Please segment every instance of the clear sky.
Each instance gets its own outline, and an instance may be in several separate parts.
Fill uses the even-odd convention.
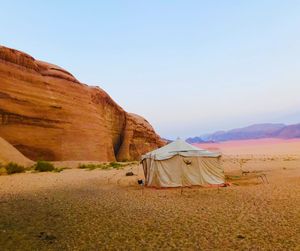
[[[27,52],[36,58],[56,64],[68,70],[82,82],[92,85],[98,85],[109,93],[115,101],[128,111],[142,115],[150,122],[161,136],[170,138],[194,136],[222,129],[228,129],[263,122],[276,122],[293,123],[300,122],[300,1],[279,0],[233,1],[229,0],[189,1],[164,0],[134,1],[127,0],[88,1],[64,0],[34,1],[0,0],[0,44]]]

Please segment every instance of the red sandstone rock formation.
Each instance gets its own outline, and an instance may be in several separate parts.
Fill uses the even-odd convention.
[[[55,65],[36,60],[31,56],[19,51],[0,46],[0,136],[10,143],[27,157],[35,160],[39,159],[50,160],[96,160],[100,161],[131,160],[138,159],[141,154],[163,145],[164,141],[158,136],[148,122],[139,116],[127,113],[118,105],[114,102],[108,94],[98,87],[90,87],[79,82],[75,77],[65,70]]]

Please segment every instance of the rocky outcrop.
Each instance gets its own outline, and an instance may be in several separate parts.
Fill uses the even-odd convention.
[[[166,142],[162,140],[157,141],[157,138],[154,130],[147,120],[140,116],[132,113],[126,113],[126,123],[124,131],[124,138],[126,139],[121,146],[118,153],[117,157],[121,160],[137,159],[144,153],[148,152],[148,149],[155,149],[158,145],[161,146]],[[144,136],[145,134],[149,135],[149,136],[146,142]]]
[[[98,87],[90,87],[79,82],[72,74],[57,66],[37,60],[22,52],[0,46],[0,136],[6,140],[27,157],[35,160],[39,159],[50,160],[89,160],[106,161],[138,159],[141,154],[163,145],[164,141],[157,135],[149,123],[139,116],[127,113],[117,104],[110,97],[107,93]]]

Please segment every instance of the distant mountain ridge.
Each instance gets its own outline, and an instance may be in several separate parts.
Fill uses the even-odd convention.
[[[192,143],[217,142],[221,141],[238,140],[256,139],[267,138],[280,138],[287,139],[296,138],[300,138],[300,124],[289,125],[281,124],[263,123],[265,124],[256,124],[241,128],[238,128],[227,131],[218,131],[214,133],[186,139],[187,142]]]
[[[196,143],[214,143],[214,141],[210,140],[205,140],[200,137],[189,137],[191,138],[187,138],[186,141],[187,142],[191,144]]]

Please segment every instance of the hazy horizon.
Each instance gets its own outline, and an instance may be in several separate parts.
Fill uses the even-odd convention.
[[[1,15],[0,44],[26,52],[38,59],[59,65],[72,73],[79,81],[91,85],[97,85],[107,91],[111,97],[127,111],[144,116],[162,137],[173,139],[177,137],[184,138],[261,123],[280,123],[291,124],[300,122],[300,71],[300,32],[300,1],[253,1],[249,2],[229,1],[153,1],[149,2],[131,1],[92,1],[82,2],[57,0],[52,2],[26,1],[11,1],[0,4],[4,10]]]

